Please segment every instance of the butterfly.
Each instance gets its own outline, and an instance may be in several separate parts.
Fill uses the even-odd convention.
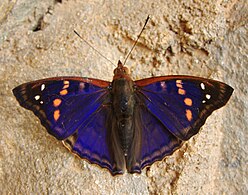
[[[233,92],[233,88],[226,84],[218,81],[198,77],[188,76],[167,76],[153,77],[135,81],[132,80],[128,69],[119,60],[117,68],[114,71],[114,76],[112,82],[105,81],[92,78],[74,77],[57,77],[34,81],[23,84],[13,89],[13,93],[21,106],[32,111],[40,120],[50,134],[62,142],[71,152],[88,161],[110,171],[111,175],[123,174],[126,170],[130,173],[141,173],[141,170],[157,161],[161,160],[172,153],[181,146],[182,143],[198,133],[209,115],[215,110],[225,105]]]

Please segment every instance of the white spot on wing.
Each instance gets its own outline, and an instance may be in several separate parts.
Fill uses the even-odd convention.
[[[206,100],[203,100],[202,103],[206,103]]]
[[[45,88],[45,84],[42,84],[41,86],[41,90],[42,92]]]
[[[211,95],[207,94],[206,93],[206,98],[209,99],[211,98]]]
[[[40,95],[36,95],[34,98],[36,99],[34,100],[39,100],[40,99]]]
[[[165,81],[161,81],[163,82],[160,82],[161,87],[164,91],[166,89],[166,85]]]
[[[45,102],[41,101],[40,100],[40,104],[43,104]]]
[[[80,82],[79,87],[80,92],[81,91],[84,90],[85,86],[85,83],[84,82]]]
[[[203,91],[204,89],[205,91],[205,87],[204,83],[201,83],[200,85]]]

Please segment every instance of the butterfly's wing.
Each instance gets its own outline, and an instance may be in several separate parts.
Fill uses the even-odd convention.
[[[140,139],[142,151],[136,157],[136,165],[133,165],[132,172],[139,172],[144,167],[153,163],[154,161],[162,159],[167,155],[171,153],[179,146],[181,141],[187,140],[198,132],[200,128],[205,122],[208,116],[215,110],[225,105],[229,99],[233,91],[231,87],[221,82],[198,77],[184,76],[164,76],[160,77],[155,77],[136,81],[136,100],[138,103],[138,110],[140,113],[140,120],[137,116],[136,126],[140,127],[142,135]]]
[[[34,112],[34,113],[41,121],[42,125],[46,127],[47,131],[59,140],[63,140],[64,145],[79,156],[89,161],[109,170],[113,174],[122,172],[121,170],[117,170],[113,159],[110,154],[108,145],[106,139],[107,134],[106,121],[110,108],[110,97],[108,87],[110,82],[94,79],[75,77],[56,77],[58,78],[53,78],[35,81],[20,85],[13,90],[13,92],[20,105]]]
[[[132,147],[128,156],[127,165],[128,172],[133,173],[140,173],[143,168],[152,164],[156,161],[162,160],[166,156],[172,154],[176,149],[180,147],[182,141],[174,135],[167,129],[165,127],[162,122],[153,115],[148,109],[145,104],[141,104],[136,106],[135,112],[134,123],[134,127],[135,131],[134,132],[135,142],[133,142]]]

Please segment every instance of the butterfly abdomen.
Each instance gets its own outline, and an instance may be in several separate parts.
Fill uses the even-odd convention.
[[[114,125],[118,128],[116,129],[118,138],[120,141],[120,146],[125,156],[127,155],[128,151],[133,140],[133,134],[134,136],[133,127],[133,123],[134,109],[135,103],[133,87],[133,81],[129,80],[125,78],[120,78],[115,80],[114,80],[112,84],[112,103],[114,118],[115,116],[117,125]]]

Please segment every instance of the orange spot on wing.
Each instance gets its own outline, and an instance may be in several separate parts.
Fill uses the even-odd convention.
[[[183,88],[182,85],[182,80],[176,80],[176,86],[179,88]]]
[[[69,84],[69,81],[65,80],[64,83],[65,85]]]
[[[68,93],[67,89],[64,89],[60,91],[60,95],[66,95]]]
[[[186,110],[186,117],[188,121],[191,121],[193,117],[192,118],[192,114],[191,110],[187,109]]]
[[[187,94],[186,93],[184,89],[179,88],[178,90],[178,94],[183,95]]]
[[[69,81],[64,81],[64,84],[63,89],[65,89],[69,87]]]
[[[69,88],[69,85],[65,85],[64,84],[63,89]]]
[[[55,110],[53,116],[55,121],[57,121],[59,119],[60,115],[60,110]]]
[[[62,100],[60,99],[57,99],[53,100],[53,103],[54,107],[57,107],[61,104]]]
[[[185,97],[184,102],[187,106],[192,106],[192,99],[188,98],[186,98]]]

